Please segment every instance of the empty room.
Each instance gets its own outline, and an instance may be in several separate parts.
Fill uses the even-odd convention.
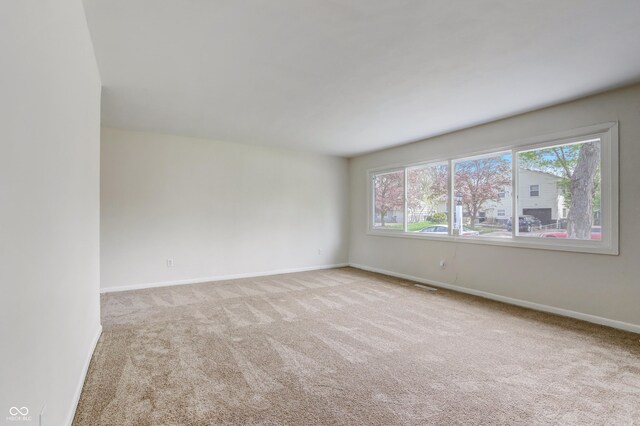
[[[8,425],[61,426],[356,425],[640,425],[640,3],[636,0],[238,0],[2,0],[0,7],[0,224],[0,423]]]

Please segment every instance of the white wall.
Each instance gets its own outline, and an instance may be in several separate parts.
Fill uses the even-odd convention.
[[[350,163],[351,198],[350,263],[459,286],[474,291],[480,291],[627,323],[616,325],[629,328],[630,323],[640,332],[640,261],[640,167],[640,84],[630,87],[415,143],[354,158]],[[620,153],[620,256],[612,256],[436,241],[367,235],[367,168],[453,156],[485,149],[502,147],[517,140],[619,119]],[[442,258],[449,263],[444,271],[438,266]]]
[[[348,160],[287,150],[114,129],[102,129],[102,211],[101,230],[102,288],[195,280],[314,267],[347,262],[348,188]],[[174,268],[167,267],[166,259],[174,259]]]
[[[82,6],[79,0],[21,0],[0,2],[0,147],[0,351],[0,420],[5,421],[11,406],[28,407],[33,420],[21,424],[37,424],[38,414],[46,403],[45,425],[65,425],[71,421],[86,366],[99,330],[99,170],[100,82]]]

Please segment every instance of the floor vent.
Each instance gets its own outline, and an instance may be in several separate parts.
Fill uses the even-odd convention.
[[[423,284],[414,284],[414,286],[420,289],[428,291],[436,292],[437,290],[436,288],[430,287]]]

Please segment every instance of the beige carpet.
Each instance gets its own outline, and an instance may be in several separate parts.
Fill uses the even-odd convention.
[[[493,424],[584,424],[621,425],[640,424],[640,336],[447,291],[432,293],[414,288],[410,282],[348,268],[108,294],[102,296],[103,332],[92,361],[75,419],[74,425],[131,425],[294,424],[298,425]]]

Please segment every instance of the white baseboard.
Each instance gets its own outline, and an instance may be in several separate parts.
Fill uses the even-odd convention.
[[[636,333],[640,333],[640,325],[610,319],[593,315],[527,301],[499,295],[479,290],[472,289],[434,280],[427,279],[386,270],[359,264],[350,263],[350,266],[355,268],[413,281],[425,284],[457,291],[463,293],[469,294],[509,304],[577,319],[593,323]]]
[[[84,363],[81,375],[77,384],[72,406],[70,411],[67,417],[65,424],[71,426],[75,415],[80,398],[83,387],[89,367],[90,363],[98,341],[101,335],[102,331],[102,326],[99,324],[90,347],[90,351],[88,353]]]
[[[158,282],[126,285],[101,288],[100,292],[105,293],[145,289],[150,288],[201,283],[237,279],[258,277],[276,275],[299,272],[336,268],[349,266],[349,263],[341,263],[337,264],[323,265],[309,267],[285,269],[268,271],[251,273],[238,274],[196,278],[183,280]]]

